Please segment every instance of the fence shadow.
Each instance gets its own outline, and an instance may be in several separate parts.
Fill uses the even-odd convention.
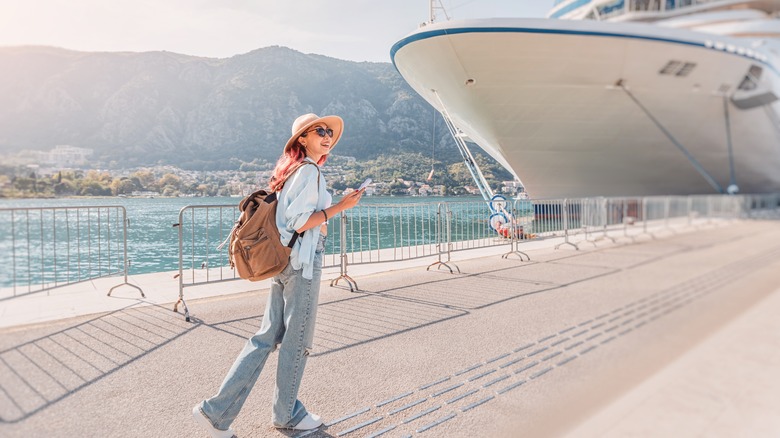
[[[747,236],[733,235],[725,240],[716,233],[677,237],[673,246],[666,242],[659,246],[653,241],[598,248],[586,251],[557,253],[544,260],[486,269],[460,275],[425,276],[414,281],[403,279],[399,285],[378,284],[376,288],[365,284],[360,292],[350,297],[319,304],[313,356],[322,356],[460,317],[475,311],[534,294],[546,293],[647,265],[668,257],[744,239]],[[260,326],[263,314],[211,323],[202,325],[246,339],[254,334]]]
[[[16,423],[26,419],[67,397],[93,384],[162,347],[196,328],[198,324],[185,323],[180,316],[161,306],[152,305],[138,308],[131,307],[111,312],[0,351],[0,424]],[[11,337],[13,333],[0,336]]]
[[[540,263],[535,262],[483,271],[478,273],[451,276],[416,282],[395,287],[365,288],[359,295],[319,304],[313,356],[325,355],[463,316],[477,310],[529,295],[548,292],[643,265],[675,253],[690,250],[683,247],[676,247],[669,251],[661,253],[653,252],[633,254],[629,262],[617,267],[568,263],[576,259],[586,259],[607,249],[601,249],[574,254],[568,254]],[[262,314],[203,325],[244,339],[253,335],[261,325]]]
[[[369,294],[362,294],[356,296],[320,304],[318,308],[317,323],[312,356],[318,356],[338,351],[424,327],[464,315],[468,311],[460,309]],[[261,325],[262,314],[254,316],[204,325],[243,338],[247,338],[253,335]]]

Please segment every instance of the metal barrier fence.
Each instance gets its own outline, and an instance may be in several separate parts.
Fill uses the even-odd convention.
[[[220,247],[220,243],[227,239],[232,228],[240,213],[236,204],[229,205],[196,205],[186,206],[181,209],[178,216],[178,222],[172,225],[178,229],[179,261],[179,271],[177,275],[179,287],[179,295],[173,309],[177,313],[179,304],[183,305],[186,322],[190,320],[189,310],[184,299],[184,291],[186,287],[240,279],[235,272],[229,267],[228,252],[227,246]]]
[[[741,210],[745,213],[745,217],[750,218],[776,218],[780,209],[780,194],[773,194],[769,195],[747,195],[742,198]]]
[[[116,288],[125,284],[137,289],[144,296],[143,291],[138,287],[128,283],[127,232],[127,219],[125,207],[119,206],[82,206],[76,207],[10,208],[0,208],[0,301],[90,280],[118,275],[124,275],[124,282],[109,289],[108,296]]]
[[[359,289],[357,283],[348,273],[348,266],[408,260],[429,257],[438,258],[428,268],[434,267],[460,270],[452,262],[451,253],[480,248],[507,246],[507,251],[502,257],[517,255],[522,260],[531,260],[521,249],[524,242],[555,238],[564,238],[555,248],[567,245],[579,250],[580,243],[609,239],[615,242],[624,239],[632,241],[643,235],[655,238],[656,234],[699,223],[708,223],[714,219],[735,218],[741,214],[759,209],[776,210],[780,209],[780,197],[774,195],[749,197],[731,196],[696,196],[628,198],[527,199],[501,202],[467,201],[424,203],[359,205],[330,219],[323,268],[340,267],[340,275],[330,282],[333,286],[344,280],[352,291]],[[237,279],[235,272],[229,268],[227,248],[217,249],[218,245],[225,240],[238,216],[237,205],[201,205],[182,207],[177,225],[179,234],[179,299],[174,308],[183,303],[187,320],[189,316],[183,292],[186,287]]]
[[[207,205],[192,205],[183,207],[178,214],[178,222],[172,225],[178,229],[179,253],[179,271],[177,275],[179,286],[179,295],[173,310],[178,311],[179,304],[182,304],[186,320],[189,321],[189,311],[184,298],[184,288],[240,279],[235,271],[230,267],[227,245],[221,246],[229,237],[230,231],[239,217],[240,213],[237,204]],[[323,258],[323,268],[339,266],[341,262],[340,251],[343,246],[338,232],[332,231],[341,229],[341,217],[331,218],[328,228],[331,237],[327,240],[325,254]]]
[[[352,291],[359,287],[348,274],[348,266],[435,257],[436,261],[427,267],[449,268],[453,273],[452,253],[479,248],[507,246],[503,257],[517,255],[522,260],[531,259],[521,249],[525,242],[553,238],[564,239],[555,248],[568,244],[578,250],[581,243],[594,243],[602,239],[635,239],[643,235],[654,237],[659,233],[693,225],[708,224],[717,219],[777,217],[780,210],[780,194],[752,196],[710,196],[520,200],[498,202],[468,201],[397,204],[364,204],[330,219],[323,267],[340,267],[340,274],[331,284],[345,279]],[[127,214],[123,206],[81,206],[77,207],[0,208],[0,300],[16,297],[98,278],[124,275],[124,281],[110,290],[128,283]],[[229,266],[226,247],[216,249],[227,237],[238,215],[236,204],[226,205],[195,205],[182,208],[177,223],[179,242],[179,300],[174,307],[184,303],[185,317],[190,318],[183,295],[186,287],[233,280],[239,278]]]
[[[439,233],[435,240],[438,242],[437,249],[437,261],[428,266],[428,270],[435,266],[440,270],[443,266],[453,272],[453,268],[460,272],[459,267],[452,262],[451,256],[453,252],[511,244],[511,240],[507,238],[508,234],[504,227],[505,237],[495,231],[512,217],[511,204],[501,201],[494,202],[478,201],[457,201],[438,204]]]
[[[440,204],[416,203],[418,204],[383,204],[359,205],[352,209],[341,213],[338,217],[331,219],[332,224],[329,230],[329,241],[333,243],[333,251],[339,255],[340,276],[332,281],[330,285],[336,285],[341,279],[345,279],[351,290],[356,290],[357,284],[347,273],[347,265],[364,264],[408,260],[434,255],[440,252],[440,218],[442,213]]]

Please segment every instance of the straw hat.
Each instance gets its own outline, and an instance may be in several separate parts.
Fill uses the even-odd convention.
[[[333,115],[329,116],[320,117],[310,112],[309,114],[301,115],[293,122],[291,130],[292,134],[290,138],[287,142],[284,149],[285,153],[292,147],[300,136],[314,125],[318,123],[323,123],[329,128],[333,130],[333,135],[331,143],[331,150],[339,140],[343,131],[343,120],[338,116]]]

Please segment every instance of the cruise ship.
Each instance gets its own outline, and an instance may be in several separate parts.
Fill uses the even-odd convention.
[[[507,18],[429,21],[396,43],[390,51],[393,63],[406,82],[456,127],[456,135],[470,140],[515,174],[533,198],[780,192],[780,0],[557,0],[546,18]]]

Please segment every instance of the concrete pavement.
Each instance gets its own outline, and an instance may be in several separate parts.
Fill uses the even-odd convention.
[[[462,274],[411,267],[359,277],[360,294],[323,285],[315,344],[299,396],[309,409],[325,417],[327,426],[307,436],[635,436],[777,436],[780,432],[777,367],[780,340],[774,316],[780,308],[780,222],[741,221],[629,244],[584,245],[580,251],[542,247],[530,250],[531,263],[490,255],[457,262]],[[238,291],[236,282],[214,285],[209,297],[189,300],[193,324],[170,311],[170,301],[141,302],[130,297],[110,312],[0,328],[0,436],[150,436],[189,437],[204,436],[188,415],[193,404],[215,391],[246,339],[259,327],[267,290]],[[240,437],[303,435],[277,431],[269,425],[276,357],[272,355],[235,425]]]

